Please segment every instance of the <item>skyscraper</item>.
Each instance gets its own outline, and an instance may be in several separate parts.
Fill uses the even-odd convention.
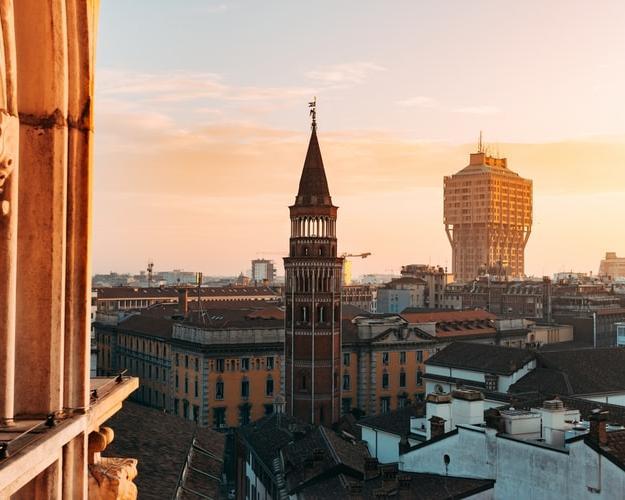
[[[464,282],[474,279],[482,269],[486,272],[508,278],[516,278],[524,276],[524,250],[531,232],[532,220],[532,181],[521,177],[507,167],[507,159],[489,156],[482,150],[481,137],[478,152],[470,154],[470,164],[455,174],[444,178],[444,221],[446,232],[452,248],[452,271],[457,281]]]
[[[312,131],[297,194],[294,205],[290,206],[291,232],[289,257],[284,258],[286,307],[285,330],[285,370],[287,411],[292,415],[315,424],[331,424],[340,417],[340,392],[339,379],[341,352],[341,280],[343,259],[337,256],[336,222],[337,207],[332,204],[316,133],[316,120],[312,103]]]

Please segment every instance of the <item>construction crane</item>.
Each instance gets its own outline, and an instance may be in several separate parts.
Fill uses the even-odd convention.
[[[351,257],[358,257],[364,259],[371,255],[371,252],[365,252],[358,254],[346,253],[342,253],[341,256],[344,260],[343,271],[343,285],[350,285],[352,281],[351,270],[351,261],[346,258]]]
[[[366,258],[371,255],[371,252],[365,252],[363,253],[357,254],[345,253],[341,254],[341,257],[344,258],[351,257],[355,257]]]

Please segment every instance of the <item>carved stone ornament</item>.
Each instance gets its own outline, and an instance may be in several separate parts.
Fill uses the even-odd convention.
[[[18,150],[19,126],[19,119],[3,111],[0,111],[0,214],[7,215],[9,211],[10,204],[10,200],[5,199],[4,188],[5,183],[12,173],[15,167]]]

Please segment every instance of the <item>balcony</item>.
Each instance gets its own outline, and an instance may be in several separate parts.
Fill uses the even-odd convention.
[[[91,478],[96,477],[94,486],[106,487],[114,482],[103,480],[104,476],[114,473],[124,478],[130,483],[136,474],[136,459],[100,459],[100,453],[112,439],[113,434],[111,430],[101,426],[122,407],[122,403],[139,385],[138,378],[118,376],[94,378],[90,380],[91,399],[88,409],[70,411],[55,415],[49,415],[45,418],[33,418],[15,419],[15,426],[0,428],[0,498],[9,497],[59,460],[60,456],[69,443],[81,436],[88,436],[88,442],[85,446],[88,456],[90,490],[93,482]]]

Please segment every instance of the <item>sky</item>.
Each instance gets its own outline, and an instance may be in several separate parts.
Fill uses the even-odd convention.
[[[249,269],[251,259],[264,257],[280,261],[287,251],[290,226],[287,207],[294,201],[310,132],[307,102],[317,96],[318,135],[333,201],[339,208],[338,224],[339,252],[372,252],[368,259],[353,261],[353,274],[398,272],[402,264],[428,263],[451,267],[451,252],[442,221],[442,179],[466,166],[481,129],[492,153],[508,158],[509,167],[534,183],[534,226],[526,251],[526,274],[540,276],[566,270],[595,272],[606,250],[625,255],[625,2],[467,0],[427,1],[336,0],[332,1],[107,0],[101,4],[97,54],[94,208],[94,272],[138,272],[152,259],[156,270],[180,269],[230,276]]]

